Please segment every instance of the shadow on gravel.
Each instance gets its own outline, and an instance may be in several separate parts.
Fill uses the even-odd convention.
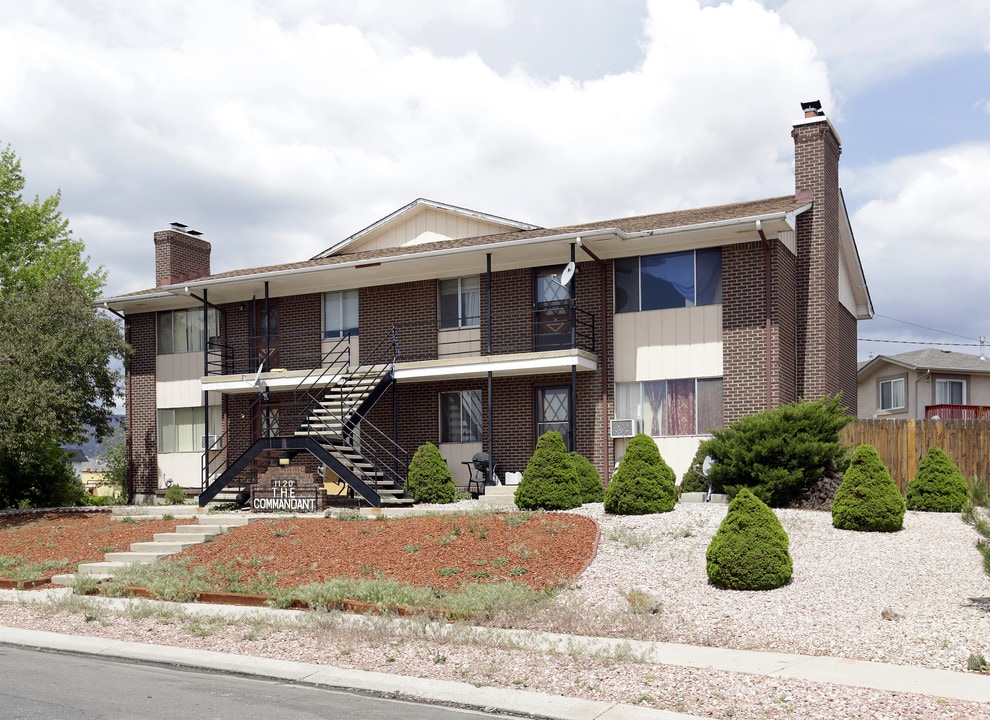
[[[978,597],[976,598],[969,598],[966,607],[972,607],[987,613],[990,613],[990,597]]]

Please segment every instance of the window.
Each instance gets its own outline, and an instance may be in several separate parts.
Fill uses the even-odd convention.
[[[961,405],[966,403],[966,387],[965,380],[957,379],[936,379],[935,392],[935,404],[954,404]]]
[[[571,425],[571,404],[570,400],[571,390],[570,386],[557,386],[553,387],[537,388],[536,393],[536,431],[537,439],[545,433],[551,431],[559,432],[568,451],[572,451],[574,446],[570,431]]]
[[[339,338],[349,334],[357,336],[359,328],[359,315],[358,290],[349,290],[324,293],[323,305],[324,309],[324,338]]]
[[[482,393],[479,389],[466,391],[448,392],[440,392],[440,442],[445,443],[458,443],[481,442],[482,436]]]
[[[476,276],[443,280],[439,281],[439,321],[441,329],[454,329],[468,327],[477,327],[480,323],[480,278]]]
[[[904,378],[895,378],[897,379],[884,380],[880,381],[879,385],[880,395],[880,410],[887,410],[902,409],[906,407],[905,386],[905,382]]]
[[[158,453],[189,452],[201,452],[205,449],[202,440],[206,434],[204,422],[204,410],[201,406],[200,407],[182,408],[159,409],[157,414],[158,426]],[[210,408],[210,434],[221,435],[221,407],[213,404]]]
[[[157,351],[159,355],[192,352],[203,352],[203,310],[199,309],[177,310],[159,312],[157,318]],[[210,308],[207,316],[209,324],[209,334],[211,338],[219,336],[219,314],[214,308]]]
[[[722,303],[721,271],[722,261],[721,248],[698,250],[617,259],[614,264],[615,272],[615,312],[631,312],[717,304]]]
[[[700,378],[694,379],[661,380],[636,383],[617,383],[615,390],[616,418],[637,418],[641,423],[642,431],[654,437],[705,434],[723,427],[723,378]]]

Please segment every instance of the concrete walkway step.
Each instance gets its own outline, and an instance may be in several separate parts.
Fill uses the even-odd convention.
[[[204,531],[200,526],[190,526],[201,532],[194,532],[190,531],[182,532],[175,532],[155,533],[152,540],[157,543],[178,544],[183,544],[183,548],[204,542],[219,534],[219,531]]]
[[[165,553],[152,552],[143,552],[123,551],[121,552],[113,552],[104,554],[106,562],[128,564],[148,564],[174,553],[164,552]]]
[[[114,572],[130,564],[126,562],[112,561],[104,561],[100,562],[83,563],[78,566],[77,570],[77,574],[92,575],[99,575],[112,576]]]
[[[177,553],[195,545],[200,544],[201,541],[197,540],[197,536],[187,535],[185,540],[167,541],[161,541],[157,540],[130,543],[130,551],[136,553],[155,553],[161,555],[165,555]]]

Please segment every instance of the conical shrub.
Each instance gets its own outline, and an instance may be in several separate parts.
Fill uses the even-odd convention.
[[[604,509],[606,513],[622,515],[638,515],[668,512],[674,509],[677,498],[674,472],[663,459],[653,439],[648,435],[641,433],[631,440],[621,461],[604,494]]]
[[[418,448],[410,462],[406,486],[406,490],[416,502],[444,504],[453,502],[456,495],[456,485],[450,470],[436,446],[431,443],[426,443]]]
[[[570,509],[581,505],[581,492],[577,476],[560,433],[555,431],[549,431],[539,438],[533,455],[523,473],[523,477],[516,489],[514,496],[517,507],[524,510],[533,510],[537,509],[554,510]]]
[[[716,586],[736,590],[768,590],[786,585],[792,579],[793,565],[789,550],[789,537],[774,512],[748,489],[742,488],[730,503],[726,515],[712,539],[706,552],[707,572],[710,581]]]
[[[582,503],[602,502],[604,497],[604,488],[601,477],[597,470],[588,459],[576,452],[569,453],[569,458],[575,470],[580,490]]]
[[[946,453],[939,448],[932,446],[922,460],[915,478],[909,484],[906,491],[906,501],[907,509],[912,510],[936,512],[961,512],[966,504],[968,496],[968,490],[966,481],[958,467]]]
[[[833,501],[831,508],[834,527],[841,529],[877,532],[892,532],[902,529],[905,504],[899,489],[873,446],[865,444],[856,448]]]

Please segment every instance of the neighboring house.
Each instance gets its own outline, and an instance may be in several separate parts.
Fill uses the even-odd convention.
[[[794,123],[795,193],[780,197],[547,229],[438,202],[418,199],[309,260],[210,274],[211,245],[181,224],[156,233],[156,287],[107,299],[104,306],[124,315],[126,338],[135,351],[127,366],[130,488],[138,499],[160,493],[168,481],[203,489],[201,504],[222,490],[293,468],[351,489],[372,504],[399,501],[406,463],[420,444],[437,443],[461,487],[467,486],[470,459],[480,450],[494,455],[500,475],[524,470],[540,433],[559,430],[568,446],[589,458],[606,480],[632,434],[640,430],[654,436],[666,461],[681,475],[708,432],[751,413],[801,398],[814,399],[841,392],[851,412],[855,412],[857,320],[872,317],[872,307],[838,181],[839,137],[817,103],[805,103],[805,117]]]
[[[878,355],[859,365],[858,376],[858,416],[862,418],[928,419],[967,419],[990,416],[990,361],[985,356],[927,348],[893,355]]]

